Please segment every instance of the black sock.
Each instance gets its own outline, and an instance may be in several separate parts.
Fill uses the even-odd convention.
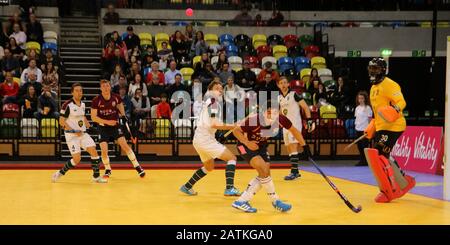
[[[206,176],[206,174],[203,170],[203,168],[201,168],[197,170],[196,171],[193,175],[185,185],[185,186],[187,189],[191,189],[194,184],[198,181],[205,176]]]
[[[296,174],[298,174],[299,173],[298,166],[299,157],[298,154],[292,154],[291,156],[290,154],[291,169],[291,173]]]
[[[94,178],[98,178],[100,176],[100,172],[99,168],[100,158],[95,159],[91,158],[91,165],[93,172],[93,176]]]
[[[74,166],[71,162],[71,159],[69,159],[65,164],[63,168],[62,169],[61,168],[59,172],[63,175],[65,175],[66,172],[71,169],[75,167]]]
[[[227,164],[226,167],[225,171],[226,181],[226,189],[232,189],[230,188],[234,187],[234,180],[236,165],[234,164]]]

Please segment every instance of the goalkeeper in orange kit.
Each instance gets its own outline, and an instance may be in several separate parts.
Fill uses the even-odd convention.
[[[368,71],[372,86],[370,90],[370,101],[374,113],[374,117],[365,131],[368,139],[374,138],[374,148],[365,148],[365,154],[370,167],[378,183],[381,192],[376,197],[374,201],[384,203],[389,202],[394,199],[401,197],[416,185],[414,178],[404,173],[400,168],[397,162],[390,155],[392,149],[403,132],[406,128],[406,121],[402,112],[406,105],[400,86],[397,83],[386,76],[387,62],[381,58],[374,58],[369,62]]]

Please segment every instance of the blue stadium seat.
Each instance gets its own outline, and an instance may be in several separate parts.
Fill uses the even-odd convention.
[[[221,35],[220,35],[219,39],[219,43],[224,46],[234,45],[234,39],[232,35],[230,34],[223,34]]]
[[[236,56],[238,56],[239,52],[238,47],[233,44],[231,45],[230,45],[226,47],[226,51],[227,57]]]
[[[187,22],[183,21],[178,21],[173,24],[175,26],[186,26],[189,24]]]
[[[292,58],[290,57],[285,56],[278,59],[278,68],[281,73],[282,73],[286,70],[293,69],[294,67],[294,62]]]
[[[304,57],[296,57],[294,61],[296,71],[299,72],[303,69],[308,68],[310,68],[310,60],[308,58]]]
[[[54,43],[45,42],[44,44],[43,42],[42,49],[43,50],[51,49],[54,56],[55,55],[57,54],[58,47],[57,49],[57,45],[58,44]]]

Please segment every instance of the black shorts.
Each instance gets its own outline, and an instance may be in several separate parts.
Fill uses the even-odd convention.
[[[387,158],[389,158],[390,153],[393,147],[395,146],[396,142],[403,132],[397,132],[382,130],[376,132],[374,138],[374,148],[378,150],[379,154],[383,155]]]
[[[99,143],[103,142],[107,142],[116,140],[121,137],[124,137],[124,134],[122,128],[119,126],[98,126],[99,134]]]
[[[258,150],[254,151],[253,151],[249,149],[244,145],[242,144],[238,144],[237,147],[237,149],[243,159],[249,163],[253,158],[257,156],[261,156],[265,162],[270,162],[270,157],[267,151],[267,145],[265,146],[260,146]]]

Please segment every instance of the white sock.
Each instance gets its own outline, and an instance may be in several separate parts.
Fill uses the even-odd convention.
[[[129,151],[131,152],[127,153],[127,155],[132,164],[133,164],[134,168],[138,167],[139,166],[139,162],[137,160],[135,155],[133,151]]]
[[[275,191],[275,187],[272,179],[271,176],[267,176],[269,177],[263,178],[258,177],[259,180],[262,186],[266,191],[268,195],[272,200],[272,202],[274,202],[279,199],[279,198]]]
[[[236,160],[229,160],[228,162],[227,160],[227,165],[236,165]]]
[[[103,158],[105,157],[102,157],[102,161],[104,165],[106,170],[111,170],[110,161],[109,157]]]
[[[201,170],[206,174],[208,173],[208,171],[204,166],[200,168],[202,169]]]
[[[256,193],[261,189],[261,184],[257,177],[254,177],[249,183],[246,190],[244,191],[238,199],[237,201],[243,202],[247,202],[251,200]]]
[[[74,167],[78,164],[74,162],[76,161],[73,160],[73,157],[70,161],[73,167],[74,165]]]

